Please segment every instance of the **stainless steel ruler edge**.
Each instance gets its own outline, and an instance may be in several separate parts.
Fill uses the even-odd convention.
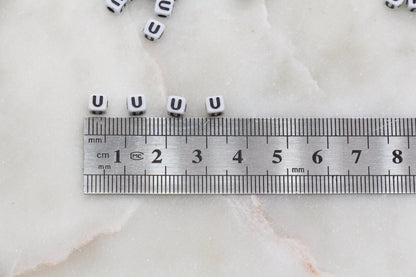
[[[342,138],[349,144],[349,140],[360,139],[361,148],[369,148],[375,138],[385,140],[386,148],[392,143],[412,151],[411,156],[410,166],[401,166],[399,173],[392,173],[388,170],[382,174],[370,174],[370,165],[366,174],[350,174],[349,170],[342,174],[329,172],[329,165],[327,174],[314,174],[305,169],[304,172],[289,172],[289,167],[286,174],[272,174],[267,170],[263,173],[251,173],[247,165],[245,173],[206,173],[191,174],[185,169],[183,173],[167,173],[171,168],[161,167],[159,174],[144,172],[137,174],[126,171],[126,165],[123,171],[115,172],[100,167],[100,172],[84,172],[84,192],[88,194],[354,194],[415,193],[416,176],[413,172],[413,163],[416,167],[416,154],[414,158],[412,145],[416,143],[416,119],[412,118],[221,118],[157,118],[135,117],[122,118],[92,117],[84,119],[84,168],[87,160],[86,141],[94,141],[98,144],[106,145],[107,140],[117,138],[121,145],[123,137],[125,142],[130,138],[142,138],[144,143],[154,137],[163,138],[157,142],[160,148],[167,147],[171,140],[179,139],[187,141],[193,138],[205,138],[208,149],[208,139],[223,138],[226,142],[234,138],[239,139],[238,145],[249,147],[249,140],[261,138],[267,141],[277,138],[286,140],[286,146],[289,150],[289,141],[298,138],[307,141],[318,138],[321,144],[329,149],[333,140]]]

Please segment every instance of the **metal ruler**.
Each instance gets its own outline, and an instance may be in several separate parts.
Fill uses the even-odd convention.
[[[116,118],[93,117],[84,119],[84,193],[89,194],[335,194],[416,193],[416,119],[412,118],[192,118],[146,118],[142,117]]]

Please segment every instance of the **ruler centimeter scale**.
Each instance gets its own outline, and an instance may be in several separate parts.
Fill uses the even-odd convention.
[[[151,118],[139,117],[119,118],[91,117],[84,119],[84,193],[89,194],[345,194],[416,193],[416,118]]]

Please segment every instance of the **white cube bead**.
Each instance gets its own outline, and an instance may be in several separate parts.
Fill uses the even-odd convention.
[[[146,24],[144,29],[143,31],[145,35],[145,36],[148,40],[152,41],[160,39],[165,29],[165,25],[162,23],[154,19],[150,19]]]
[[[127,107],[130,114],[135,115],[139,115],[143,114],[146,110],[146,103],[145,96],[143,95],[137,94],[139,95],[129,95],[127,98]]]
[[[416,0],[407,0],[407,8],[412,12],[416,12]]]
[[[392,9],[395,9],[401,6],[404,2],[404,0],[386,0],[385,2],[386,6]]]
[[[167,17],[171,15],[173,10],[174,4],[174,0],[156,0],[155,7],[155,12],[158,16],[163,17]]]
[[[206,98],[206,110],[208,114],[212,116],[216,116],[220,115],[224,112],[224,108],[225,109],[223,96],[211,96]]]
[[[108,105],[108,101],[106,96],[102,94],[94,94],[90,96],[89,101],[89,110],[94,114],[101,114],[106,112]]]
[[[169,96],[167,106],[167,111],[169,115],[173,116],[178,117],[185,114],[186,108],[186,100],[184,97],[176,96]]]
[[[118,14],[119,14],[124,10],[122,9],[126,6],[127,0],[106,0],[107,9],[112,12]]]

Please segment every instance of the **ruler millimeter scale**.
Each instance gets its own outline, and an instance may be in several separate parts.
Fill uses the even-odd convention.
[[[412,118],[207,118],[149,118],[141,117],[119,118],[92,117],[84,119],[84,193],[89,194],[337,194],[416,193],[416,119]]]

